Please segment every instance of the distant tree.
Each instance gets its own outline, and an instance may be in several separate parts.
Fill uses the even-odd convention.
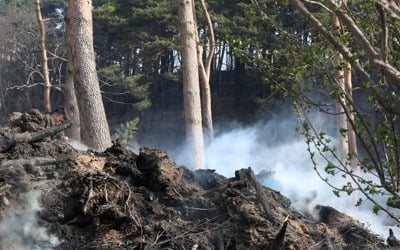
[[[4,121],[10,112],[18,110],[25,111],[32,109],[32,103],[36,103],[42,107],[43,101],[41,89],[36,87],[43,81],[40,75],[40,70],[38,66],[40,66],[40,60],[38,52],[38,26],[35,18],[34,5],[34,1],[29,1],[26,5],[14,6],[13,3],[1,5],[0,24],[0,56],[0,120]]]
[[[43,97],[43,104],[45,112],[50,112],[51,110],[51,101],[50,97],[51,91],[51,86],[49,73],[48,64],[46,44],[46,34],[45,21],[42,16],[40,2],[40,0],[35,0],[35,6],[36,16],[39,26],[39,45],[41,57],[42,77],[44,82],[43,90],[44,88]]]
[[[2,28],[0,37],[0,90],[1,94],[0,103],[1,120],[6,119],[9,113],[15,111],[27,111],[33,108],[40,108],[44,109],[44,101],[48,88],[44,92],[45,80],[42,64],[42,56],[40,47],[39,38],[45,39],[46,52],[49,80],[52,84],[52,94],[51,98],[47,98],[47,110],[50,102],[59,106],[62,99],[60,89],[63,77],[62,74],[64,61],[63,56],[64,51],[63,40],[62,23],[61,16],[57,16],[54,12],[58,13],[55,9],[48,7],[49,1],[55,4],[61,1],[54,0],[42,0],[40,4],[40,13],[44,16],[42,29],[47,32],[40,37],[40,27],[35,16],[35,1],[6,1],[0,2],[0,24]]]
[[[339,52],[335,51],[336,67],[335,77],[334,81],[338,84],[338,88],[339,97],[336,106],[338,125],[339,155],[344,163],[348,157],[350,168],[359,173],[360,171],[358,164],[357,157],[358,153],[357,152],[356,136],[354,131],[351,127],[351,123],[354,123],[354,114],[352,110],[353,96],[351,64],[343,59],[343,55]],[[337,34],[344,35],[347,30],[337,16],[333,14],[333,19]],[[346,6],[348,1],[339,0],[336,2],[340,6]]]
[[[192,167],[199,169],[205,168],[204,142],[203,140],[202,125],[201,106],[199,80],[197,51],[196,38],[196,26],[195,22],[193,1],[181,0],[177,0],[179,21],[180,40],[181,44],[182,58],[183,88],[184,107],[187,144],[190,151],[189,156],[191,160]]]
[[[93,44],[92,9],[92,2],[80,0],[68,0],[68,11],[66,19],[66,23],[68,32],[68,40],[72,58],[69,58],[73,65],[75,88],[79,110],[82,139],[82,142],[91,148],[101,151],[105,150],[111,143],[110,133],[102,99],[96,68],[95,58]]]

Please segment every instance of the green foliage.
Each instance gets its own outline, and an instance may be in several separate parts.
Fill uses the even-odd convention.
[[[380,204],[375,204],[373,207],[373,212],[374,214],[378,214],[380,210],[381,211],[382,210],[382,206],[378,205]]]
[[[118,128],[117,133],[118,138],[119,138],[124,145],[128,144],[132,139],[134,139],[137,134],[138,130],[139,118],[136,118],[123,124]]]
[[[116,85],[125,85],[129,90],[130,94],[134,97],[135,101],[132,104],[133,108],[138,111],[145,110],[151,106],[151,101],[149,98],[149,83],[144,81],[143,75],[139,74],[134,75],[130,76],[126,76],[122,71],[118,65],[113,65],[104,68],[99,71],[99,75],[106,81],[111,84]]]
[[[325,171],[326,173],[332,175],[333,177],[336,173],[335,170],[336,172],[336,167],[332,162],[328,162],[327,166],[325,167]]]

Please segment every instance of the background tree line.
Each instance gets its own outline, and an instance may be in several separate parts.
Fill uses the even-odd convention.
[[[163,107],[173,100],[181,105],[180,81],[181,58],[179,53],[177,9],[174,1],[123,1],[93,1],[94,25],[94,41],[97,65],[100,75],[104,101],[109,112],[117,105],[120,109],[135,110],[137,115],[143,110],[150,107]],[[234,98],[238,107],[247,107],[243,104],[252,104],[254,108],[262,104],[264,96],[269,96],[269,87],[260,88],[263,79],[255,65],[247,65],[241,54],[242,50],[247,50],[252,53],[256,53],[253,48],[244,48],[244,38],[270,41],[267,46],[272,47],[272,35],[265,31],[259,32],[258,28],[248,29],[249,25],[254,26],[251,22],[257,22],[243,15],[251,15],[252,8],[250,3],[244,4],[234,0],[229,4],[209,0],[208,5],[216,27],[216,49],[211,71],[212,75],[211,83],[215,86],[215,92],[229,92],[225,96]],[[3,92],[8,91],[2,100],[2,121],[6,119],[6,114],[13,109],[26,110],[32,107],[40,107],[42,96],[40,87],[34,88],[23,88],[23,84],[31,86],[43,82],[40,75],[39,51],[37,42],[38,30],[32,4],[28,1],[5,1],[2,5],[3,27],[7,27],[13,35],[9,35],[6,28],[2,29],[4,33],[3,58],[13,59],[3,61],[1,77]],[[53,84],[63,84],[65,75],[65,28],[63,20],[47,21],[47,48],[49,52],[50,77]],[[54,17],[66,15],[65,1],[41,1],[43,17]],[[200,39],[207,39],[204,19],[198,20]],[[52,98],[55,106],[62,103],[62,94],[55,91]],[[224,84],[234,85],[234,89],[219,90]],[[120,105],[119,102],[133,105]],[[242,93],[246,90],[250,95]],[[12,47],[18,48],[11,52]],[[14,72],[20,70],[20,75]]]

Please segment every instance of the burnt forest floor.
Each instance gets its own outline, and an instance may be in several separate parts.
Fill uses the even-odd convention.
[[[290,206],[291,201],[279,193],[259,184],[251,169],[237,170],[234,178],[226,178],[210,170],[191,171],[175,163],[163,150],[142,147],[138,155],[116,142],[104,152],[78,151],[68,144],[50,136],[35,140],[19,141],[3,149],[0,155],[0,250],[13,249],[217,249],[356,249],[386,249],[383,239],[371,232],[356,220],[328,206],[317,206],[318,219],[300,213]],[[40,112],[12,115],[9,125],[0,128],[0,135],[7,139],[13,134],[36,132],[46,128]]]

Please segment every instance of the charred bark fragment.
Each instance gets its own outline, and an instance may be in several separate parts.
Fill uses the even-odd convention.
[[[31,143],[32,142],[38,141],[47,137],[49,137],[55,135],[60,132],[63,131],[68,128],[72,125],[71,122],[66,122],[58,126],[51,127],[35,132],[16,133],[12,134],[6,135],[0,138],[0,152],[3,152],[8,150],[14,146],[18,143],[25,142]]]
[[[387,242],[390,247],[400,247],[400,241],[395,237],[392,229],[390,227],[389,229],[389,237],[387,238]]]
[[[270,248],[268,249],[273,250],[277,250],[282,248],[284,244],[284,240],[288,223],[288,217],[287,217],[284,222],[275,238],[272,243]]]
[[[265,215],[268,220],[274,224],[276,224],[275,215],[273,214],[268,201],[264,192],[264,190],[262,186],[258,181],[255,176],[253,171],[250,166],[248,169],[245,169],[237,171],[235,173],[236,178],[241,179],[245,179],[249,181],[250,183],[254,185],[256,192],[256,197],[258,201],[261,205],[264,211]]]

